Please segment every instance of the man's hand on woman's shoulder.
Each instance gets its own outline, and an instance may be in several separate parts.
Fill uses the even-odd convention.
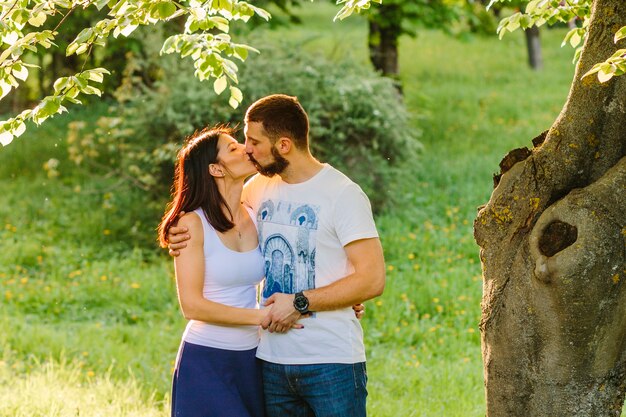
[[[179,250],[185,248],[187,245],[186,241],[190,239],[190,235],[187,233],[189,228],[180,226],[171,226],[168,231],[168,241],[169,255],[175,257],[180,255]],[[183,216],[186,212],[182,212],[179,214],[179,218]]]

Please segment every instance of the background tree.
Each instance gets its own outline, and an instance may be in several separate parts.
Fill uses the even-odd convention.
[[[417,36],[418,28],[433,28],[451,31],[451,25],[465,15],[470,15],[477,11],[467,6],[475,3],[471,0],[383,0],[380,5],[370,8],[365,12],[368,22],[368,36],[367,41],[370,61],[375,69],[385,76],[397,79],[399,72],[398,64],[399,54],[399,40],[401,36],[406,35],[413,37]],[[299,19],[294,9],[300,5],[299,0],[264,0],[259,4],[273,4],[286,14],[291,23],[299,23]]]
[[[585,39],[567,102],[551,128],[533,140],[534,148],[513,150],[501,163],[501,174],[495,177],[496,186],[488,204],[481,209],[475,222],[475,238],[480,246],[484,283],[481,326],[487,416],[620,416],[626,387],[626,233],[626,77],[610,78],[625,73],[625,48],[613,53],[626,30],[626,9],[621,0],[594,0],[574,3],[542,0],[532,0],[524,11],[502,21],[501,30],[559,21],[568,22],[574,15],[585,19],[583,26],[569,32],[565,41]]]
[[[540,29],[538,25],[531,25],[524,28],[524,32],[527,50],[528,63],[531,68],[535,70],[539,70],[543,68],[543,59],[540,38]],[[528,3],[528,0],[513,0],[506,3],[508,7],[513,7],[518,10],[522,10]],[[494,8],[494,11],[502,9],[496,4]],[[505,31],[500,31],[501,35],[504,35]]]
[[[528,63],[531,68],[535,70],[539,70],[543,68],[543,59],[540,40],[540,30],[538,26],[533,26],[524,30],[526,42],[528,58]]]
[[[385,0],[380,6],[370,9],[366,14],[369,26],[368,37],[368,44],[370,60],[374,68],[386,76],[398,77],[398,43],[401,35],[416,36],[418,26],[429,28],[444,28],[452,22],[458,19],[462,9],[460,2],[439,0]]]

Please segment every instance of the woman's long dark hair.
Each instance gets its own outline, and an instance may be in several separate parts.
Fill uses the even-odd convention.
[[[219,136],[223,134],[232,135],[233,130],[224,126],[219,126],[204,129],[191,135],[178,153],[175,170],[174,182],[172,186],[172,200],[168,204],[164,215],[158,229],[158,238],[162,248],[168,245],[168,231],[170,227],[176,224],[181,211],[188,213],[200,207],[202,208],[210,224],[219,232],[225,232],[234,227],[234,223],[224,214],[223,207],[233,216],[226,202],[218,189],[215,179],[209,172],[209,165],[217,162],[218,144]]]

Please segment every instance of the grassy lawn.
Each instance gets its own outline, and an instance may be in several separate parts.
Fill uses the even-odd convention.
[[[531,145],[531,139],[550,126],[564,103],[573,73],[571,48],[559,48],[564,30],[543,32],[545,69],[539,73],[527,69],[523,33],[512,34],[503,39],[474,37],[462,40],[438,32],[422,31],[416,39],[401,39],[401,72],[406,104],[414,115],[413,128],[422,132],[423,153],[408,175],[391,184],[400,192],[402,204],[377,219],[387,260],[388,283],[383,297],[368,303],[364,324],[368,354],[369,414],[378,417],[405,416],[484,416],[480,338],[477,326],[480,316],[481,279],[478,252],[471,233],[477,206],[488,201],[499,160],[512,148]],[[0,416],[164,416],[168,414],[170,374],[184,322],[178,311],[171,260],[127,229],[123,204],[142,204],[141,195],[117,191],[113,179],[87,177],[66,162],[65,125],[69,119],[96,117],[102,109],[84,109],[34,128],[0,152],[0,238],[3,242],[0,260]],[[304,27],[280,29],[270,36],[299,38],[311,53],[339,56],[348,54],[366,65],[365,22],[359,18],[332,24],[333,8],[320,4],[305,7]],[[48,178],[42,165],[52,157],[61,161],[58,178]]]

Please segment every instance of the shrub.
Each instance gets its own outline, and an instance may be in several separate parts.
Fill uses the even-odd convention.
[[[311,126],[312,153],[322,161],[330,163],[358,182],[370,197],[376,211],[381,209],[391,200],[389,183],[400,172],[403,161],[413,161],[418,149],[417,132],[410,126],[408,115],[392,83],[361,64],[346,60],[334,62],[301,53],[295,45],[265,45],[263,54],[249,57],[240,70],[240,87],[246,99],[236,111],[226,105],[227,97],[214,95],[212,83],[202,83],[196,80],[187,61],[165,60],[160,77],[151,87],[135,82],[132,70],[121,88],[120,102],[112,110],[113,116],[100,119],[95,126],[84,123],[73,123],[68,139],[70,155],[76,163],[87,163],[104,170],[117,169],[119,176],[152,193],[161,210],[171,181],[175,154],[185,136],[204,126],[220,123],[241,124],[247,106],[262,96],[278,92],[297,96],[309,114]],[[131,57],[129,67],[140,68],[149,61]],[[135,85],[135,89],[128,89],[127,85]]]

